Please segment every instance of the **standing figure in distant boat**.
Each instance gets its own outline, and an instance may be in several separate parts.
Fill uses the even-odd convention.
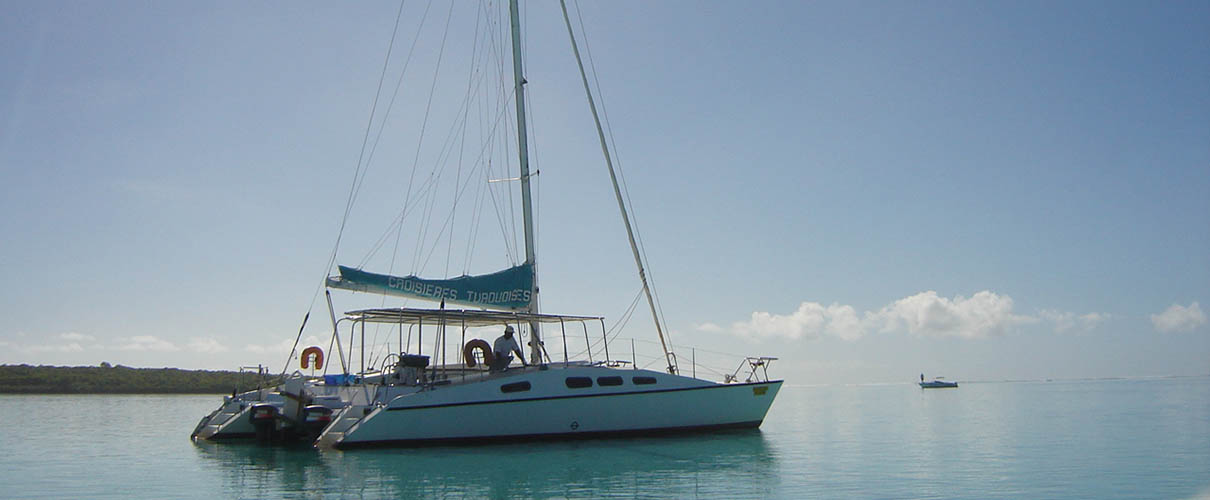
[[[924,377],[922,373],[921,372],[920,377],[921,382],[924,382]]]
[[[491,371],[502,371],[506,369],[513,359],[512,353],[516,353],[524,366],[526,363],[523,355],[514,337],[514,328],[509,324],[505,329],[503,335],[497,338],[493,343],[494,359],[491,367]]]

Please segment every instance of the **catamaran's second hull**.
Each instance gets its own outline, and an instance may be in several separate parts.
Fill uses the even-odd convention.
[[[250,438],[255,437],[255,429],[249,417],[250,406],[230,401],[202,419],[199,423],[191,437],[197,439],[217,441],[224,440]]]
[[[329,428],[345,430],[322,435],[319,444],[343,449],[373,446],[410,446],[434,444],[648,435],[759,427],[781,385],[781,381],[723,384],[644,370],[625,370],[586,366],[531,370],[510,376],[400,396],[386,405],[348,416],[357,421]]]
[[[312,421],[308,418],[306,406],[314,404],[336,410],[346,407],[359,398],[363,404],[369,392],[360,386],[327,386],[297,378],[282,385],[271,388],[254,390],[224,398],[224,402],[220,407],[201,419],[191,436],[195,440],[221,441],[257,438],[262,441],[269,437],[276,441],[276,436],[264,436],[268,430],[272,434],[310,436],[309,443],[327,421]],[[272,406],[271,421],[259,420],[256,409]],[[272,430],[258,424],[272,423]]]

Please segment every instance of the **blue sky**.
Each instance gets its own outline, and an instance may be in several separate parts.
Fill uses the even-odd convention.
[[[1207,374],[1210,347],[1210,91],[1210,7],[1203,3],[1071,2],[622,2],[582,4],[593,59],[646,250],[675,345],[710,351],[780,356],[775,372],[795,383],[908,381],[922,372],[966,380]],[[0,269],[6,285],[0,289],[0,363],[88,364],[227,369],[260,362],[279,367],[325,270],[361,148],[398,3],[245,4],[4,2],[0,8]],[[556,3],[536,2],[526,7],[527,60],[538,183],[539,261],[544,311],[619,317],[634,298],[638,284]],[[477,5],[407,2],[387,88],[424,17],[414,59],[340,246],[340,263],[358,265],[398,211],[412,164],[434,165],[467,83]],[[473,253],[441,250],[423,270],[429,275],[489,272],[511,263],[495,215],[484,215]],[[366,270],[417,266],[412,234],[368,259]],[[655,340],[649,320],[638,312],[621,336]],[[380,299],[336,294],[338,310],[383,304]],[[437,195],[432,212],[487,212]],[[323,338],[326,312],[316,305],[306,336]],[[427,123],[424,118],[429,88],[436,88]],[[461,236],[472,218],[454,218]],[[441,50],[446,15],[452,28]],[[416,153],[421,122],[427,139]],[[446,248],[467,248],[457,237]]]

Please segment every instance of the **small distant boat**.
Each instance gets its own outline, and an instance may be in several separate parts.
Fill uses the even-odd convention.
[[[922,373],[919,385],[922,389],[935,388],[957,388],[959,383],[943,380],[943,377],[936,377],[935,379],[928,381],[925,380]]]

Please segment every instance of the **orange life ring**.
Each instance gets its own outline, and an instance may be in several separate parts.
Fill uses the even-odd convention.
[[[467,367],[475,367],[477,363],[474,353],[474,349],[479,349],[482,353],[484,363],[490,366],[494,360],[494,356],[490,345],[485,340],[479,339],[475,339],[465,344],[463,351],[464,357]]]
[[[323,366],[323,361],[324,357],[322,349],[317,346],[311,346],[303,350],[301,356],[301,367],[304,369],[309,368],[310,359],[313,355],[315,358],[315,369],[321,369]]]

